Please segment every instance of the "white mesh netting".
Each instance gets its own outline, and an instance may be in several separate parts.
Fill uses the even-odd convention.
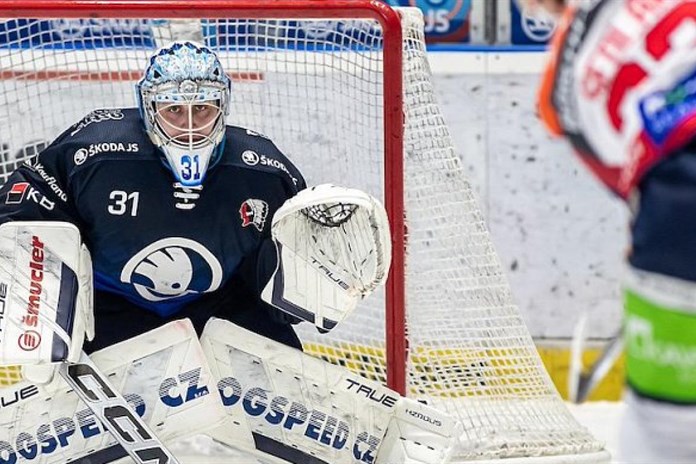
[[[0,129],[2,182],[32,147],[51,139],[95,108],[135,106],[133,86],[153,49],[175,38],[195,38],[218,50],[223,63],[233,79],[231,122],[269,135],[303,172],[309,184],[330,182],[367,191],[379,198],[384,198],[384,156],[383,35],[378,22],[371,20],[190,20],[173,22],[148,20],[12,20],[0,21]],[[553,387],[513,300],[482,216],[433,95],[426,55],[422,21],[417,10],[402,10],[405,133],[406,307],[409,358],[407,375],[409,394],[456,415],[465,427],[455,461],[520,457],[576,455],[590,463],[603,459],[602,445],[574,420]],[[320,335],[311,327],[299,328],[306,350],[385,383],[385,295],[383,290],[360,306],[347,321],[330,334]]]

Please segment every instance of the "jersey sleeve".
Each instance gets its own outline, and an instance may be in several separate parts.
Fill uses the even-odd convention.
[[[298,324],[301,320],[274,307],[261,299],[261,292],[274,272],[278,262],[276,247],[271,237],[271,226],[264,228],[263,238],[255,252],[244,259],[240,268],[242,279],[256,297],[258,305],[276,322]],[[261,141],[263,146],[258,147],[260,152],[266,154],[267,158],[261,158],[261,162],[269,166],[269,172],[276,176],[280,184],[274,196],[273,206],[268,215],[268,221],[270,225],[274,213],[284,202],[293,197],[299,192],[306,188],[306,182],[300,171],[276,146],[273,142],[265,138]]]
[[[26,162],[14,171],[0,190],[0,223],[17,220],[65,221],[80,226],[79,217],[76,211],[70,190],[69,177],[71,166],[65,139],[67,131],[39,154]]]
[[[307,187],[306,182],[301,172],[287,156],[270,140],[266,140],[268,146],[263,150],[270,155],[265,160],[266,164],[280,177],[284,188],[284,198],[282,198],[280,204],[284,203],[284,201],[296,195],[299,191],[303,190]]]
[[[289,161],[288,164],[288,169],[291,174],[291,178],[288,183],[287,196],[286,200],[294,196],[302,190],[307,188],[306,182],[301,172],[293,163]]]

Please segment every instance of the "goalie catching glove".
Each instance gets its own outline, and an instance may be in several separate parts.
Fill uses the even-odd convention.
[[[72,224],[65,222],[5,222],[0,228],[0,365],[44,366],[65,361],[74,362],[79,359],[85,336],[91,340],[94,335],[94,325],[92,313],[92,267],[89,253],[82,243],[78,229]]]
[[[391,260],[391,246],[388,221],[384,207],[373,197],[361,191],[324,184],[304,190],[284,203],[276,212],[272,221],[272,237],[277,249],[278,262],[275,270],[262,292],[262,300],[296,317],[313,323],[322,331],[331,330],[351,312],[359,301],[369,295],[386,280]]]

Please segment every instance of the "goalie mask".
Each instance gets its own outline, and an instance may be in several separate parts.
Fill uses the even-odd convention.
[[[186,186],[196,186],[202,183],[208,169],[212,167],[220,157],[224,146],[225,118],[228,112],[231,83],[216,55],[209,48],[186,41],[174,43],[157,51],[152,57],[143,77],[136,85],[140,111],[149,138],[161,150],[168,166],[173,172],[178,182]]]

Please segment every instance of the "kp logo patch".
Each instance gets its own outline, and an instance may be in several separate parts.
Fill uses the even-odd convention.
[[[7,195],[5,204],[18,204],[22,202],[26,193],[29,188],[29,183],[25,182],[20,182],[13,185]]]
[[[55,203],[44,196],[37,190],[29,185],[29,183],[24,182],[21,182],[13,184],[7,195],[5,203],[8,204],[18,204],[23,202],[25,198],[31,200],[47,210],[53,210]]]
[[[247,227],[253,225],[260,233],[263,229],[268,213],[268,205],[265,201],[257,199],[249,199],[242,203],[239,211],[242,222],[242,227]]]

